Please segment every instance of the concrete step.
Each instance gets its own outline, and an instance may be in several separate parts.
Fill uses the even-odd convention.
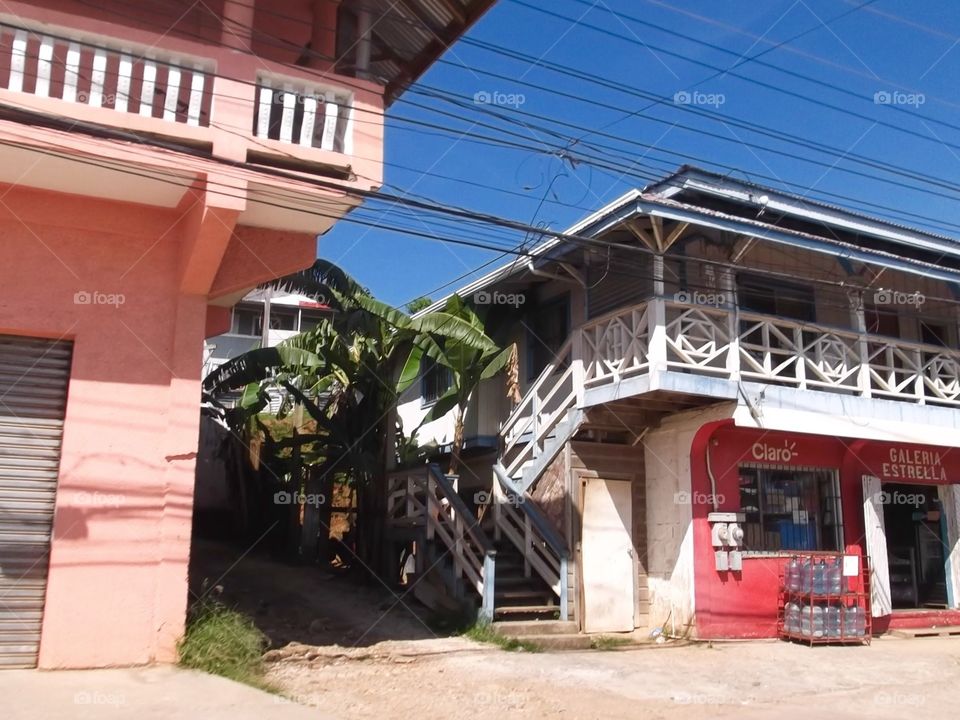
[[[536,620],[532,621],[503,621],[494,623],[493,628],[503,635],[510,637],[523,636],[560,635],[578,634],[578,627],[576,621],[544,620]]]
[[[555,634],[553,635],[528,635],[512,636],[514,639],[535,645],[544,650],[586,650],[592,648],[592,640],[590,636],[578,634]]]

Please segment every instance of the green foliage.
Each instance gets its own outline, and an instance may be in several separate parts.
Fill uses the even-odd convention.
[[[406,308],[407,312],[412,315],[425,309],[432,304],[432,300],[428,297],[423,296],[415,299],[406,304]]]
[[[186,633],[179,645],[180,665],[199,670],[267,690],[273,689],[265,679],[262,655],[267,640],[248,617],[215,601],[203,600],[192,608],[188,617]]]
[[[477,642],[493,644],[507,651],[518,651],[536,653],[542,651],[539,646],[530,642],[507,637],[499,633],[487,622],[479,620],[464,631],[461,635]]]
[[[332,309],[313,329],[295,336],[273,348],[253,350],[221,366],[204,380],[204,389],[213,395],[243,388],[242,401],[231,426],[244,427],[244,417],[257,413],[267,405],[267,388],[280,386],[308,413],[316,425],[317,435],[297,443],[314,443],[311,456],[319,462],[335,463],[337,469],[361,481],[382,473],[389,430],[383,422],[401,394],[417,380],[423,355],[457,366],[458,387],[465,391],[443,402],[448,408],[465,403],[480,377],[488,377],[503,365],[502,352],[484,331],[483,323],[456,297],[440,312],[431,312],[415,318],[376,299],[337,266],[320,259],[311,268],[269,284],[277,290],[309,295]],[[406,456],[412,454],[404,441]],[[469,363],[482,361],[475,369]]]
[[[591,648],[597,650],[610,651],[633,643],[629,638],[600,635],[591,639]]]

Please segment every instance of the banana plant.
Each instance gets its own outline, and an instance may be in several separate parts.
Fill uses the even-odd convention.
[[[438,419],[454,410],[454,434],[448,470],[449,474],[456,474],[459,468],[463,446],[466,416],[471,400],[481,383],[505,371],[512,375],[516,373],[517,349],[513,343],[501,349],[495,343],[483,344],[462,341],[460,338],[447,336],[440,341],[430,338],[424,340],[421,354],[450,371],[451,383],[446,392],[440,396],[424,419],[422,424]],[[442,313],[461,320],[476,332],[486,335],[483,320],[459,296],[453,295],[446,304]]]

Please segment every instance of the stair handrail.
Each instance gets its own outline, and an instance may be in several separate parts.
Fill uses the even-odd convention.
[[[521,400],[501,425],[500,434],[504,439],[509,438],[514,426],[520,421],[523,411],[539,397],[538,393],[541,388],[563,363],[565,356],[572,355],[574,335],[571,335],[561,346],[551,360],[528,389]],[[531,417],[535,420],[536,414],[532,412]]]
[[[561,620],[569,619],[568,606],[568,573],[570,554],[566,542],[542,512],[533,498],[518,487],[498,461],[493,466],[494,474],[498,482],[495,486],[495,497],[494,513],[496,525],[503,533],[522,553],[527,564],[534,569],[559,597]],[[531,549],[526,540],[519,544],[504,522],[506,512],[502,505],[504,499],[508,505],[522,513],[530,528],[536,531],[536,536],[553,557],[555,567],[544,567],[539,557],[531,556]]]
[[[451,481],[435,463],[421,467],[392,473],[388,481],[388,517],[395,521],[396,511],[406,509],[412,520],[423,518],[426,526],[428,539],[439,537],[453,557],[455,577],[465,576],[469,583],[481,596],[481,616],[488,621],[493,620],[496,548],[480,527],[479,520],[462,499]],[[468,536],[478,550],[475,554],[464,540]],[[399,488],[397,480],[406,480],[404,488]],[[405,490],[407,498],[399,497]]]

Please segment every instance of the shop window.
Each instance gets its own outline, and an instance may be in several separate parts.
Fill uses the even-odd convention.
[[[843,534],[838,475],[831,470],[755,465],[741,465],[739,471],[740,510],[744,515],[744,550],[749,553],[775,553],[793,551],[842,551]]]

